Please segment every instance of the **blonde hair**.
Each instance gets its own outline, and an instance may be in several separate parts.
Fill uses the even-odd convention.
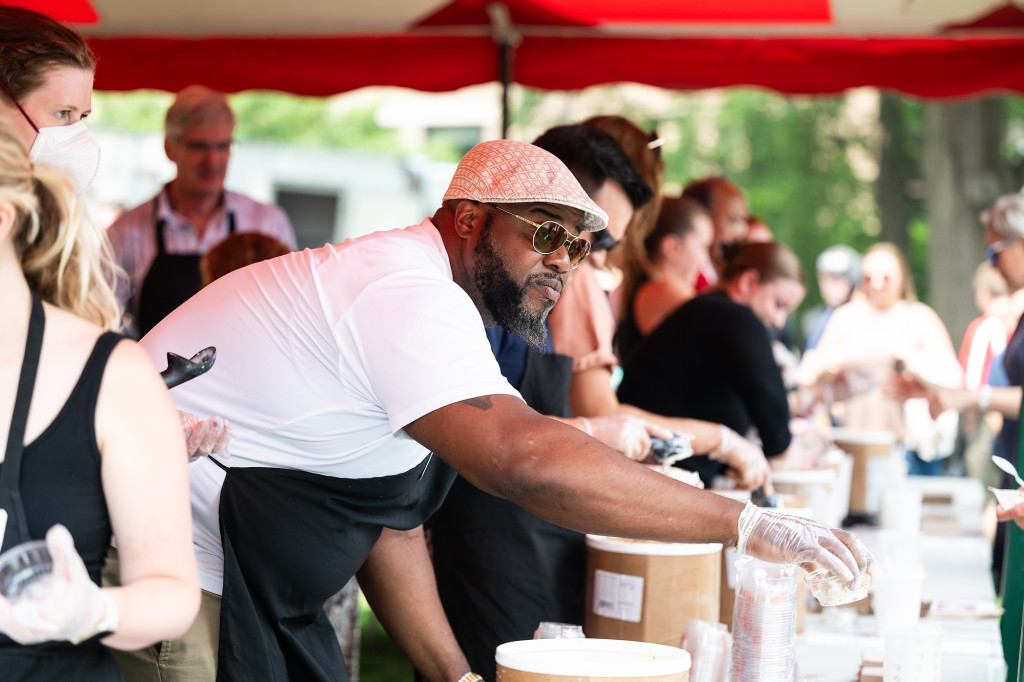
[[[0,125],[0,202],[9,202],[17,213],[13,233],[14,246],[26,280],[44,301],[75,314],[106,329],[117,329],[120,318],[120,310],[114,292],[117,271],[111,247],[104,230],[85,219],[70,184],[57,172],[41,167],[33,167],[23,146],[6,126]]]

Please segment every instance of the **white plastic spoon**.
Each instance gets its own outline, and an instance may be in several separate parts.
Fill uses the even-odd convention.
[[[1024,482],[1012,463],[1002,457],[997,455],[993,455],[992,460],[996,465],[998,467],[1005,472],[1012,475],[1019,486],[1024,487]]]

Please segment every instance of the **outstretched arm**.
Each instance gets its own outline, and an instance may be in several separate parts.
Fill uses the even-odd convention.
[[[430,682],[450,682],[460,679],[470,668],[450,628],[438,596],[433,569],[426,547],[422,527],[408,531],[399,531],[386,528],[357,575],[360,587],[381,623],[420,673]]]

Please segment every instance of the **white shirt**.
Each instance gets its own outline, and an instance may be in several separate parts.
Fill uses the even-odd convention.
[[[126,278],[119,278],[117,290],[118,299],[125,312],[138,318],[139,292],[157,254],[155,223],[159,220],[165,220],[165,249],[172,254],[195,254],[204,255],[229,235],[229,214],[234,214],[236,232],[259,232],[278,239],[291,249],[296,249],[296,236],[286,213],[279,207],[258,202],[242,194],[226,191],[220,208],[211,218],[201,238],[189,220],[171,208],[166,185],[156,197],[122,214],[110,227],[108,231],[118,265],[125,271]]]
[[[450,263],[438,232],[429,219],[414,227],[372,234],[336,245],[298,252],[235,271],[206,287],[158,325],[142,341],[159,369],[165,367],[167,350],[188,357],[206,346],[216,346],[218,358],[210,372],[170,391],[177,408],[204,416],[222,415],[233,425],[228,466],[288,468],[342,478],[365,478],[400,474],[418,465],[429,451],[402,431],[403,426],[436,409],[458,401],[489,394],[518,395],[501,374],[486,337],[483,322],[470,297],[452,279]],[[217,509],[224,472],[209,460],[199,459],[190,469],[195,541],[202,588],[218,594],[222,588],[223,558]]]

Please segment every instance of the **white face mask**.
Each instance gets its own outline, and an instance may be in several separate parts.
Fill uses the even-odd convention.
[[[30,158],[32,162],[61,172],[66,176],[77,194],[82,194],[94,179],[98,171],[100,159],[100,147],[82,120],[71,125],[46,127],[40,128],[30,151]]]

